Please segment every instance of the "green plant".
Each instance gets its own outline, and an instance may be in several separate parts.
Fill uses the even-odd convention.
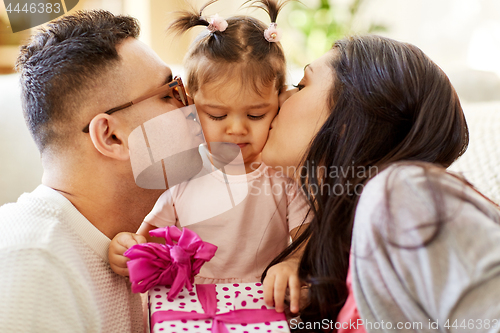
[[[312,0],[303,0],[300,2],[294,2],[292,6],[291,11],[288,15],[288,25],[294,31],[292,40],[286,41],[286,46],[290,51],[290,57],[294,62],[302,64],[314,60],[330,49],[334,41],[350,34],[361,34],[378,32],[387,30],[384,25],[374,23],[361,18],[362,8],[371,0],[322,0],[316,1],[316,5],[311,5]]]

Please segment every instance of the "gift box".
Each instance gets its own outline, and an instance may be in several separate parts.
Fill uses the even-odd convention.
[[[201,266],[213,257],[217,249],[215,245],[202,241],[197,234],[186,228],[180,230],[174,226],[149,231],[152,236],[165,238],[165,244],[151,243],[135,244],[123,254],[131,259],[127,262],[133,292],[149,292],[150,332],[172,333],[195,332],[227,333],[272,332],[289,332],[285,315],[264,304],[262,283],[216,284],[202,284],[194,285],[194,276],[199,273]]]
[[[151,332],[158,333],[208,332],[217,333],[236,332],[234,333],[255,332],[267,333],[274,332],[290,332],[284,313],[278,313],[271,307],[266,306],[263,297],[263,289],[261,283],[240,283],[238,284],[199,284],[194,286],[190,292],[186,287],[181,290],[174,299],[168,296],[170,288],[163,286],[154,287],[149,292],[149,303]]]

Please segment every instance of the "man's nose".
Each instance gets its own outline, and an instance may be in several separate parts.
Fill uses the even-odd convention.
[[[200,124],[199,121],[196,109],[193,104],[190,106],[181,108],[182,111],[186,120],[188,126],[192,135],[197,136],[202,134],[202,129]]]

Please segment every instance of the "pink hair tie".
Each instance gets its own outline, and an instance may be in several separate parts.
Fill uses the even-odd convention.
[[[264,31],[264,35],[265,39],[269,42],[279,42],[282,36],[282,30],[277,28],[277,23],[272,22],[269,27]]]
[[[226,20],[222,18],[217,14],[211,16],[209,23],[207,27],[208,30],[213,33],[217,31],[221,32],[225,31],[228,26],[228,24]]]

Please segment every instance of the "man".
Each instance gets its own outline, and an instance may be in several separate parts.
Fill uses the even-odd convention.
[[[28,44],[22,47],[17,66],[21,74],[23,109],[29,129],[40,151],[44,172],[41,184],[34,192],[21,196],[17,202],[0,207],[0,328],[7,332],[143,332],[141,297],[131,293],[128,280],[114,273],[110,268],[107,255],[110,240],[121,231],[135,232],[145,216],[152,208],[162,191],[141,189],[135,184],[131,166],[127,139],[132,130],[149,119],[182,106],[181,101],[159,94],[111,114],[103,113],[142,96],[172,80],[171,71],[153,51],[136,39],[139,33],[137,22],[129,17],[116,16],[104,11],[90,11],[63,17],[36,33]]]

